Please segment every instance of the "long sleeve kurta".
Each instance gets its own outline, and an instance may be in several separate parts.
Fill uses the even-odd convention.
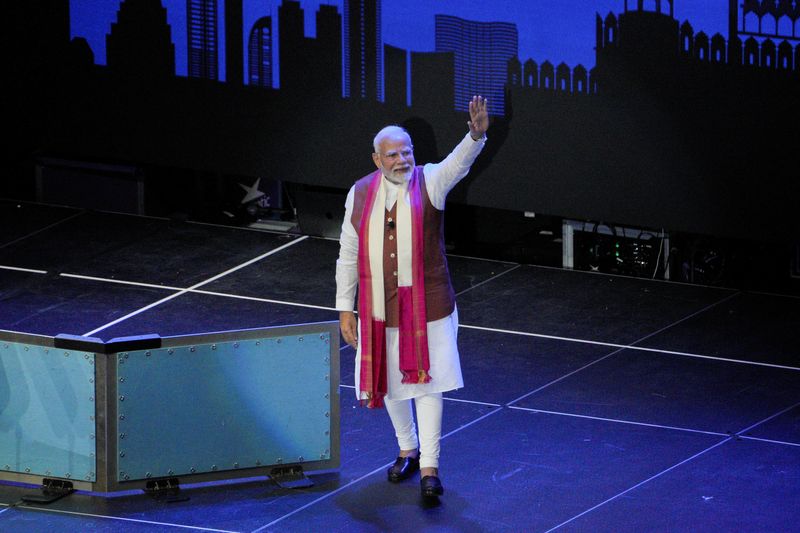
[[[402,374],[399,369],[399,353],[398,328],[386,327],[388,388],[387,399],[400,400],[437,392],[443,392],[463,387],[459,357],[456,343],[458,324],[457,310],[447,317],[428,323],[428,336],[431,382],[424,384],[401,384]],[[444,209],[447,194],[468,172],[474,161],[483,148],[486,138],[475,141],[468,134],[441,163],[424,165],[425,182],[428,195],[433,206],[440,211]],[[336,310],[353,312],[358,281],[358,234],[351,222],[354,199],[354,188],[350,188],[345,204],[345,213],[340,240],[340,253],[336,267]],[[387,188],[386,209],[391,209],[396,200],[399,187],[384,177]],[[355,378],[357,396],[359,392],[360,362],[360,343],[357,350]]]

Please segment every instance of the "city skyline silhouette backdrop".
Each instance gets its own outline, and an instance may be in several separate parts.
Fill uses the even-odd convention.
[[[381,0],[381,42],[412,52],[430,52],[435,50],[435,15],[440,14],[456,16],[475,22],[509,22],[516,24],[519,37],[518,56],[522,62],[530,58],[540,63],[547,60],[554,64],[564,63],[573,68],[580,64],[589,69],[595,64],[595,14],[620,13],[624,8],[625,0],[511,0],[489,3],[472,0],[454,0],[431,2],[407,0]],[[97,64],[106,65],[105,37],[116,18],[121,0],[70,1],[71,36],[85,38],[91,47]],[[710,36],[719,33],[727,38],[728,0],[711,0],[700,2],[675,0],[674,17],[681,22],[688,20],[696,31],[703,31]],[[243,50],[247,50],[247,40],[254,25],[262,16],[271,16],[273,31],[273,87],[280,88],[278,8],[283,0],[243,0]],[[160,0],[167,11],[167,20],[171,28],[171,38],[175,48],[175,73],[179,76],[188,76],[188,56],[186,32],[186,0]],[[315,15],[320,5],[333,5],[344,16],[344,0],[299,0],[304,13],[305,33],[307,37],[316,37]],[[218,69],[220,82],[228,80],[225,61],[226,41],[224,15],[225,1],[218,0]]]

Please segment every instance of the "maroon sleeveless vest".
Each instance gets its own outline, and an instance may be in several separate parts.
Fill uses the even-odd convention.
[[[423,232],[424,276],[427,320],[431,322],[446,317],[455,310],[455,294],[451,283],[445,254],[444,233],[444,212],[433,206],[429,199],[422,168],[419,168],[421,194],[423,202]],[[384,218],[385,224],[383,250],[384,291],[386,303],[386,327],[398,327],[397,270],[397,255],[396,226],[389,223],[396,221],[396,212],[397,202],[390,211],[384,208]],[[351,223],[358,233],[370,181],[374,176],[374,172],[358,180],[354,187],[354,202]]]

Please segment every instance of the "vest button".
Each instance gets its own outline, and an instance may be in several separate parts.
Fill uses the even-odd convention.
[[[394,271],[393,274],[395,276],[397,276],[397,271]]]
[[[393,235],[389,235],[389,240],[393,240],[394,238],[394,236]]]
[[[390,257],[393,258],[395,258],[396,254],[394,253],[390,253]]]

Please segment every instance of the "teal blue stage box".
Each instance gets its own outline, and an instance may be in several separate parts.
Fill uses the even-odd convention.
[[[0,467],[2,474],[14,472],[39,476],[96,482],[95,395],[95,354],[56,349],[43,337],[44,345],[4,341],[0,342]]]
[[[339,331],[337,322],[320,323],[160,338],[115,339],[106,343],[67,336],[56,338],[0,331],[0,480],[40,484],[46,480],[69,480],[76,489],[106,492],[145,488],[162,479],[187,483],[269,475],[277,468],[307,472],[336,470],[339,466]],[[63,349],[55,346],[94,347],[94,352]]]

